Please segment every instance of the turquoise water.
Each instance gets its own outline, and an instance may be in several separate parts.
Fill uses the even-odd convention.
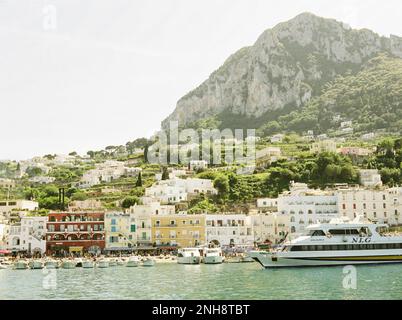
[[[344,289],[343,282],[345,275],[342,267],[320,268],[310,268],[265,270],[255,263],[245,263],[243,264],[197,265],[160,264],[150,268],[140,267],[135,268],[119,267],[104,269],[86,269],[78,268],[71,270],[58,269],[48,275],[42,270],[0,270],[0,299],[188,299],[343,299],[402,299],[402,265],[370,266],[357,266],[357,289]]]

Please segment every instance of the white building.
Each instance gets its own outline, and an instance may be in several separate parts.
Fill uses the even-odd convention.
[[[254,241],[258,243],[267,243],[265,242],[277,243],[284,239],[284,238],[290,231],[290,216],[286,214],[282,214],[277,212],[267,212],[255,211],[250,214],[253,226],[254,237]]]
[[[152,187],[146,188],[145,192],[145,196],[153,198],[165,204],[168,203],[178,203],[183,201],[187,201],[188,194],[217,194],[217,190],[213,187],[213,183],[211,180],[194,178],[184,179],[174,178],[176,179],[163,180],[156,182]]]
[[[189,166],[190,170],[194,171],[199,170],[203,170],[207,168],[208,168],[208,162],[205,160],[190,160]]]
[[[7,241],[7,249],[11,251],[22,252],[26,252],[30,254],[38,253],[41,254],[45,253],[46,249],[46,229],[47,217],[37,216],[27,216],[22,218],[20,222],[10,226],[10,230]]]
[[[9,189],[14,188],[16,184],[15,181],[15,180],[10,179],[6,179],[0,178],[0,188],[4,188]]]
[[[6,250],[7,248],[7,241],[9,234],[10,230],[10,226],[6,223],[0,222],[0,250]]]
[[[28,212],[37,210],[39,206],[38,202],[34,201],[24,200],[6,200],[4,201],[0,201],[0,215],[7,219],[11,217],[12,216],[22,216],[23,214]]]
[[[77,186],[81,188],[89,188],[95,185],[103,183],[109,183],[124,176],[137,176],[140,171],[141,173],[142,168],[132,168],[126,167],[124,162],[112,160],[108,160],[101,164],[97,164],[95,169],[90,170],[84,173],[83,176]]]
[[[43,176],[38,176],[34,177],[29,179],[29,180],[31,183],[42,184],[49,184],[53,183],[56,179],[55,177]]]
[[[254,237],[251,217],[243,214],[206,214],[206,243],[211,243],[212,242],[222,246],[237,245],[254,245]]]
[[[338,212],[337,195],[333,192],[329,192],[318,190],[309,189],[300,185],[296,185],[290,192],[286,192],[280,195],[278,199],[278,211],[280,214],[289,215],[290,219],[290,233],[299,233],[304,231],[306,226],[319,222],[328,222],[333,218],[338,217]]]
[[[402,197],[400,188],[395,188],[379,190],[358,188],[341,188],[337,190],[338,204],[338,208],[340,215],[348,217],[352,219],[358,215],[362,215],[370,220],[393,225],[398,224],[402,222],[399,218],[401,207]]]
[[[260,198],[258,199],[257,200],[257,208],[268,211],[273,212],[277,212],[278,208],[278,199],[276,198]]]
[[[360,182],[362,186],[367,187],[378,187],[382,186],[382,183],[381,176],[378,171],[379,170],[374,169],[371,169],[367,170],[359,170]]]
[[[277,134],[273,136],[270,139],[271,143],[282,143],[283,140],[285,136],[282,134]]]

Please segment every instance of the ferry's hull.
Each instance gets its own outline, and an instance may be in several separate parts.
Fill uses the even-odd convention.
[[[189,257],[178,257],[177,260],[178,264],[200,264],[200,257],[196,256],[191,256]]]
[[[155,265],[155,261],[152,259],[148,259],[144,260],[142,265],[145,267],[151,267]]]
[[[348,255],[342,256],[325,256],[303,257],[298,257],[276,256],[268,253],[252,252],[251,257],[265,268],[303,267],[310,267],[331,266],[354,265],[379,264],[402,263],[402,255],[381,255],[363,256],[365,255],[357,256]]]
[[[204,264],[222,264],[223,262],[223,257],[221,256],[207,256],[205,257],[204,258]]]

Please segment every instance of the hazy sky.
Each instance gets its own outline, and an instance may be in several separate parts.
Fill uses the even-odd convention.
[[[402,35],[401,13],[402,4],[400,0],[375,1],[371,0],[189,0],[29,0],[0,0],[0,159],[20,159],[51,153],[85,152],[111,145],[123,144],[138,137],[149,136],[159,128],[161,122],[174,108],[178,99],[205,80],[232,53],[244,46],[253,44],[264,30],[306,11],[343,21],[357,28],[369,28],[383,35]]]

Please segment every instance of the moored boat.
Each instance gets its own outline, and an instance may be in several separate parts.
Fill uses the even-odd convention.
[[[75,269],[76,267],[76,262],[75,260],[67,259],[65,260],[63,260],[61,265],[63,269]]]
[[[100,259],[97,263],[97,267],[100,268],[108,268],[109,266],[109,260],[108,260],[104,258]]]
[[[270,252],[264,251],[254,251],[250,252],[250,256],[266,268],[293,267],[324,266],[375,264],[402,263],[402,236],[396,236],[388,233],[388,226],[384,224],[376,224],[366,220],[359,216],[352,221],[345,219],[334,219],[325,224],[317,224],[308,226],[305,234],[291,241],[285,242],[280,248]]]
[[[130,256],[127,262],[126,266],[129,267],[138,267],[140,263],[140,260],[138,256]]]
[[[182,248],[184,249],[179,249],[177,259],[178,264],[200,264],[201,259],[200,250],[197,248]]]
[[[206,248],[205,250],[204,248],[203,260],[204,264],[219,264],[223,263],[224,259],[221,248]]]
[[[25,260],[20,259],[20,260],[15,261],[13,267],[16,270],[24,270],[28,269],[29,265],[29,262]]]
[[[29,262],[29,267],[32,269],[43,269],[44,267],[44,263],[40,260],[33,260]]]
[[[55,269],[59,268],[59,261],[52,259],[50,259],[45,261],[45,265],[46,269]]]
[[[151,267],[155,265],[155,260],[151,258],[147,257],[149,258],[145,258],[142,262],[142,266],[147,267]]]
[[[115,258],[110,258],[109,261],[109,265],[110,267],[114,267],[118,265],[117,263],[117,259]]]
[[[82,261],[82,268],[88,269],[90,268],[94,268],[95,266],[95,265],[94,261],[89,259],[86,259]]]

